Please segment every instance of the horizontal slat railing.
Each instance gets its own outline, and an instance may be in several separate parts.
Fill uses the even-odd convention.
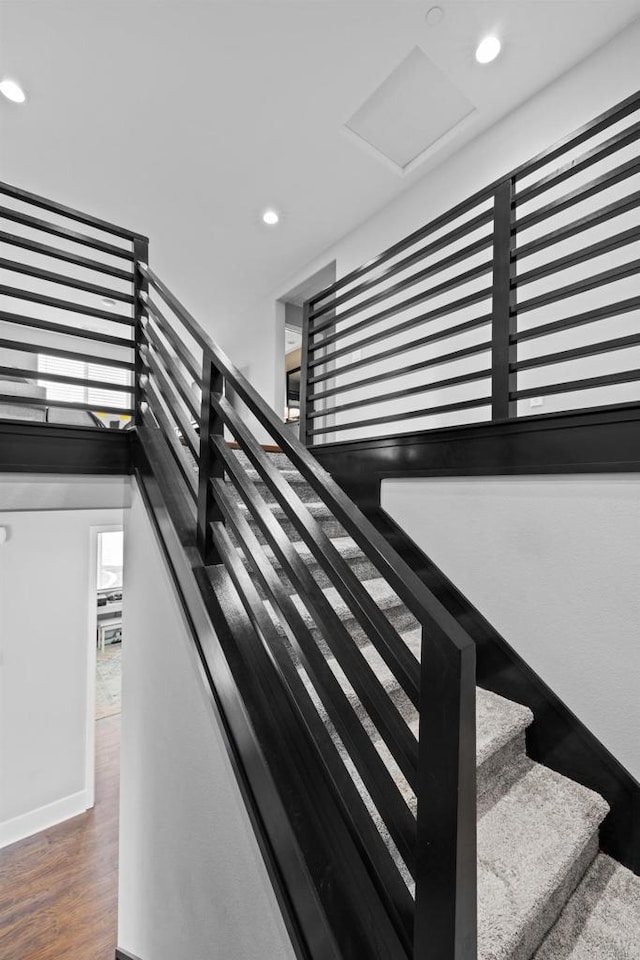
[[[640,384],[634,372],[639,365],[637,288],[639,276],[640,94],[636,94],[540,155],[453,208],[310,299],[304,311],[301,434],[309,446],[400,434],[459,424],[531,415],[533,400],[538,414],[640,401]]]
[[[12,225],[0,231],[0,418],[87,427],[93,429],[130,427],[134,422],[136,305],[135,284],[135,248],[146,250],[146,240],[134,232],[4,183],[0,183],[0,226]],[[42,241],[48,234],[58,238],[55,245]],[[91,247],[91,257],[84,254]]]
[[[178,486],[193,518],[193,536],[205,564],[223,564],[274,668],[274,679],[307,729],[313,730],[317,764],[331,787],[354,846],[345,859],[356,856],[381,900],[370,907],[371,940],[365,954],[382,958],[376,915],[395,927],[403,957],[433,956],[434,960],[472,959],[475,948],[475,797],[459,790],[460,777],[474,783],[475,757],[473,715],[474,703],[474,646],[470,639],[324,471],[147,265],[139,262],[140,341],[140,434],[143,444],[147,429],[163,443]],[[418,660],[296,492],[296,483],[274,465],[247,425],[247,411],[334,516],[388,586],[407,607],[423,634],[422,659]],[[421,732],[417,739],[371,664],[359,638],[384,665],[407,700],[420,710]],[[451,677],[453,694],[448,709],[424,704],[425,673],[436,668],[436,661],[455,663]],[[346,919],[335,914],[322,879],[324,853],[319,849],[304,849],[320,897],[337,938],[347,937]],[[431,819],[435,805],[427,783],[442,782],[451,808],[446,826]],[[199,396],[199,416],[187,424],[184,415],[195,413],[192,395]],[[194,430],[199,429],[199,456],[193,456]],[[304,555],[291,542],[291,528],[304,547]],[[295,784],[281,785],[285,795],[297,793]],[[429,775],[423,769],[426,755],[431,756]],[[346,618],[334,609],[337,603],[349,612]],[[306,815],[297,809],[294,820]]]

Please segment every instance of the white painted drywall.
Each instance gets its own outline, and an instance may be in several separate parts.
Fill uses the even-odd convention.
[[[6,501],[0,501],[0,527],[7,528],[7,540],[0,545],[0,847],[83,811],[91,804],[92,784],[87,783],[87,738],[88,718],[94,704],[88,702],[89,678],[95,641],[90,635],[91,589],[91,526],[122,524],[122,508],[98,509],[42,509],[42,488],[27,488],[19,509],[3,510]]]
[[[123,509],[130,505],[130,478],[126,476],[94,476],[38,474],[0,474],[0,510],[10,511],[35,510]]]
[[[382,505],[480,611],[636,778],[640,778],[640,487],[639,475],[385,480],[382,484]]]
[[[196,960],[286,960],[294,955],[230,764],[210,700],[195,667],[192,643],[140,497],[135,493],[125,524],[124,628],[128,638],[123,650],[123,685],[120,838],[119,945],[138,957],[166,960],[182,957]]]

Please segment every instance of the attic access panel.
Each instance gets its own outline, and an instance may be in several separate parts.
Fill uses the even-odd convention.
[[[435,65],[419,47],[415,47],[405,59],[380,85],[345,124],[346,129],[395,166],[398,172],[404,172],[447,134],[451,133],[462,121],[475,111],[475,107],[455,85]]]

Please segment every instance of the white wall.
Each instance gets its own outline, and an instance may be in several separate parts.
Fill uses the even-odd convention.
[[[107,508],[97,508],[101,495],[100,485],[60,482],[46,491],[41,484],[22,484],[22,493],[13,478],[2,477],[0,484],[0,526],[7,528],[8,540],[0,546],[0,847],[83,811],[92,803],[91,758],[88,754],[89,733],[93,720],[93,703],[89,701],[89,680],[95,668],[95,637],[90,634],[91,603],[95,586],[95,561],[91,554],[91,527],[123,523],[124,485],[112,485]],[[68,509],[75,488],[77,509]]]
[[[640,778],[640,538],[640,475],[386,480],[382,484],[382,505],[412,538],[636,778]]]
[[[124,627],[128,636],[123,652],[123,686],[120,841],[119,946],[141,958],[205,960],[285,960],[294,956],[229,760],[214,711],[195,666],[192,642],[139,495],[135,494],[125,527]]]

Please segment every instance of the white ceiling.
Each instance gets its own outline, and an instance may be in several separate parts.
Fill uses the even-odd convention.
[[[424,175],[447,155],[539,90],[640,15],[640,0],[439,0],[446,14],[440,24],[429,28],[424,15],[433,3],[305,0],[243,2],[128,0],[0,0],[0,74],[18,78],[30,96],[23,108],[0,101],[0,166],[3,179],[151,235],[153,261],[190,307],[208,311],[212,326],[278,286],[308,261]],[[403,177],[346,135],[343,124],[417,45],[477,108],[453,140]],[[479,66],[472,57],[478,38],[493,30],[503,41],[503,54],[493,65]],[[283,216],[277,228],[264,227],[259,216],[266,206],[275,206]]]

